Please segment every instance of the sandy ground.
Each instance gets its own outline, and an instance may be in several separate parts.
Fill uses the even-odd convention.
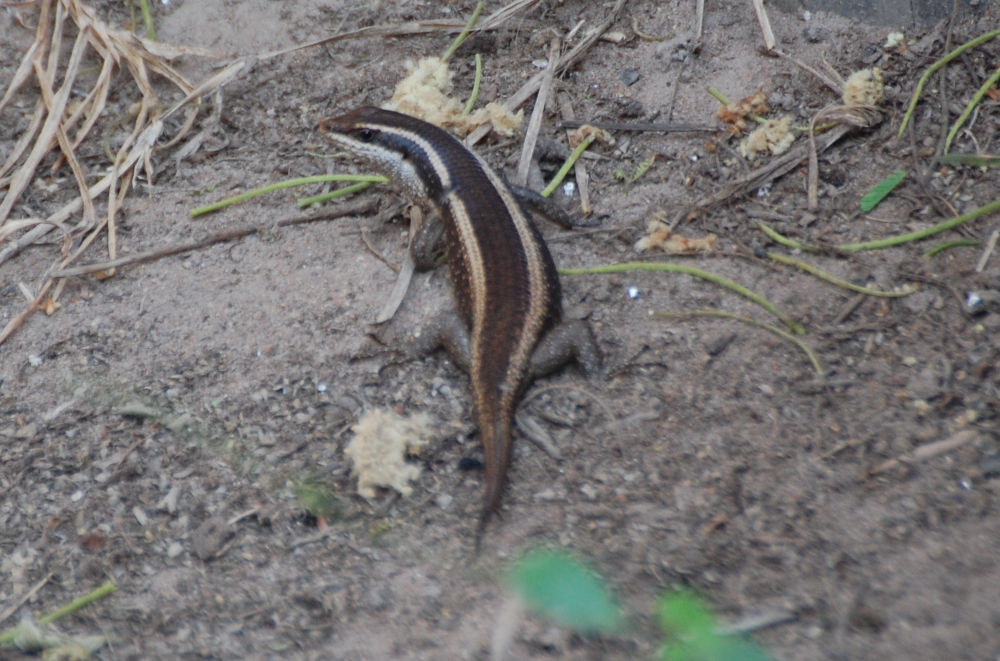
[[[928,240],[857,253],[797,254],[766,239],[758,221],[802,240],[838,245],[920,229],[997,199],[996,169],[937,165],[930,158],[942,132],[994,66],[1000,44],[987,42],[931,86],[905,139],[894,137],[917,77],[945,51],[945,26],[906,31],[911,47],[903,55],[884,51],[886,29],[816,12],[809,17],[773,12],[771,18],[781,48],[802,61],[843,73],[874,64],[885,70],[884,122],[839,141],[820,157],[819,209],[807,210],[803,166],[766,187],[684,220],[683,235],[720,237],[714,253],[670,260],[719,273],[766,295],[807,329],[803,338],[827,372],[823,384],[799,347],[764,329],[718,318],[662,319],[650,312],[716,308],[770,322],[767,312],[715,284],[678,273],[648,272],[563,277],[565,307],[589,318],[605,357],[607,377],[589,382],[575,366],[539,381],[527,392],[521,414],[550,434],[561,458],[552,458],[519,434],[502,518],[490,528],[480,557],[470,552],[483,475],[463,467],[480,456],[466,377],[445,354],[407,361],[369,339],[370,324],[392,286],[405,248],[405,221],[366,215],[284,228],[274,223],[300,214],[294,199],[317,189],[278,192],[195,220],[190,208],[282,178],[352,169],[349,159],[334,158],[315,127],[319,118],[387,99],[408,58],[441,53],[451,37],[356,38],[267,61],[225,88],[215,146],[177,164],[164,153],[159,177],[126,200],[118,236],[122,255],[169,246],[229,228],[264,226],[254,237],[119,270],[113,279],[72,278],[54,315],[35,314],[0,350],[0,613],[46,612],[111,578],[119,589],[61,623],[65,631],[107,635],[101,659],[485,659],[506,597],[504,568],[526,548],[548,543],[577,551],[607,578],[632,616],[627,632],[584,638],[530,615],[517,628],[509,659],[652,659],[661,639],[651,611],[663,590],[691,585],[729,622],[765,613],[790,617],[752,634],[776,659],[989,659],[1000,655],[1000,569],[997,564],[1000,382],[1000,311],[968,312],[966,294],[1000,290],[1000,254],[975,271],[997,214]],[[788,60],[765,56],[750,6],[708,6],[700,49],[693,46],[691,2],[634,0],[614,27],[625,40],[599,43],[558,84],[580,118],[717,124],[709,84],[735,100],[761,89],[800,126],[837,97]],[[721,133],[619,133],[588,162],[598,227],[570,232],[541,224],[559,266],[599,265],[662,256],[633,250],[654,212],[673,216],[753,169]],[[472,3],[376,3],[201,0],[156,7],[160,38],[245,56],[363,26],[470,13]],[[540,4],[520,27],[473,38],[455,57],[457,96],[471,89],[473,53],[485,55],[484,101],[509,97],[546,57],[550,33],[598,24],[610,3],[564,2]],[[438,437],[412,461],[422,469],[409,499],[382,490],[371,503],[357,496],[344,449],[359,415],[377,406],[432,415]],[[0,326],[12,319],[59,248],[40,245],[0,265]],[[445,268],[417,277],[393,327],[405,330],[451,305]],[[895,299],[859,295],[760,256],[756,248],[794,255],[850,281],[886,289],[915,282],[918,292]],[[952,151],[997,153],[998,105],[988,100]],[[73,193],[72,178],[60,175],[32,188],[13,215],[42,214]],[[0,12],[0,80],[7,80],[33,35]],[[857,211],[860,196],[896,167],[912,172],[897,191],[869,215]],[[335,493],[334,513],[321,531],[296,493],[304,481]],[[36,98],[26,90],[0,120],[0,155],[13,145]],[[520,140],[489,138],[476,149],[512,176]],[[996,7],[955,27],[952,46],[996,27]],[[629,188],[614,176],[655,155],[651,170]],[[930,444],[957,439],[950,450],[883,466]],[[178,65],[194,81],[211,73],[210,62],[189,58]],[[929,247],[958,237],[980,241],[925,257]],[[97,11],[118,26],[130,18],[116,2]],[[565,134],[549,114],[542,136],[559,146]],[[84,161],[96,171],[107,165],[97,144]],[[111,114],[126,112],[128,89],[110,99]],[[387,206],[399,197],[390,186],[369,194]],[[540,164],[546,180],[560,162],[546,157]],[[667,39],[638,39],[632,28]],[[48,577],[20,609],[18,600]],[[96,245],[84,262],[106,257]]]

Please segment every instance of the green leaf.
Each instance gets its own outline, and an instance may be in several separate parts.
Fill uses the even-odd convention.
[[[598,576],[569,554],[553,550],[539,549],[530,552],[517,562],[510,575],[511,588],[520,596],[530,610],[548,617],[578,632],[585,633],[616,630],[621,624],[621,612],[617,603],[604,583]]]
[[[741,638],[717,633],[716,619],[696,594],[685,591],[663,594],[656,610],[661,628],[672,640],[660,650],[661,661],[771,661],[770,657],[754,644]]]
[[[906,176],[907,171],[903,169],[897,169],[890,174],[878,183],[867,193],[862,198],[860,202],[860,207],[863,212],[867,212],[871,210],[889,194],[902,180]]]
[[[715,621],[712,615],[699,598],[691,592],[683,591],[678,591],[673,593],[666,593],[661,597],[658,607],[658,614],[661,628],[682,638],[700,637],[713,632]]]
[[[312,515],[316,517],[322,517],[330,521],[342,518],[342,504],[339,499],[334,488],[319,479],[307,478],[294,484],[294,491],[302,506]]]

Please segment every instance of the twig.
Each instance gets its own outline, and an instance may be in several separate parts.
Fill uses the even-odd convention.
[[[54,282],[50,277],[45,282],[40,289],[34,300],[29,303],[27,307],[6,324],[0,333],[0,345],[16,330],[20,327],[23,323],[34,311],[40,307]]]
[[[951,87],[947,82],[947,75],[943,70],[937,75],[940,82],[937,86],[939,110],[941,119],[938,129],[939,135],[934,155],[946,154],[945,144],[948,131],[948,119],[950,115],[950,105]],[[954,33],[957,17],[959,0],[952,0],[950,13],[948,17],[943,48],[946,52],[952,50]],[[927,182],[927,171],[921,172],[925,185]]]
[[[230,527],[248,517],[253,516],[260,512],[262,508],[259,504],[236,514],[226,521],[226,525]]]
[[[809,244],[802,243],[781,234],[762,221],[758,221],[758,227],[770,238],[777,243],[786,247],[809,252],[819,252],[819,247]]]
[[[36,621],[40,624],[48,624],[58,619],[74,612],[96,600],[110,593],[116,589],[115,583],[109,580],[89,593],[80,597],[48,614],[43,616]],[[0,634],[0,645],[7,645],[14,641],[18,633],[18,628],[16,627],[7,630]]]
[[[774,610],[748,615],[724,625],[720,624],[716,629],[717,633],[724,636],[741,635],[749,633],[780,624],[797,620],[798,616],[795,611],[783,608],[779,608]]]
[[[977,263],[976,268],[976,273],[982,273],[994,250],[1000,236],[1000,230],[994,230],[991,234],[983,253]]]
[[[819,80],[838,96],[842,93],[842,89],[843,81],[838,81],[799,60],[779,49],[775,48],[771,52],[787,60],[796,66],[816,77]]]
[[[863,303],[866,298],[865,294],[858,294],[847,302],[841,309],[833,319],[831,323],[834,327],[842,323]]]
[[[758,20],[761,29],[766,52],[771,52],[775,49],[776,42],[768,17],[767,12],[764,6],[763,0],[752,0],[752,4]]]
[[[676,132],[717,132],[719,127],[704,125],[672,123],[628,122],[592,120],[592,121],[569,119],[564,119],[560,124],[560,128],[570,129],[588,125],[605,130],[647,132],[663,132],[667,133]]]
[[[393,289],[382,308],[377,315],[375,319],[376,324],[384,323],[393,317],[404,299],[415,271],[415,263],[412,255],[408,249],[404,256],[404,260],[399,269]]]
[[[705,0],[698,0],[696,1],[695,34],[694,41],[699,42],[701,41],[703,34],[705,7]]]
[[[411,205],[407,213],[409,220],[408,244],[403,258],[403,262],[397,270],[396,280],[391,291],[384,304],[376,316],[374,323],[381,324],[390,320],[396,313],[404,299],[416,270],[416,263],[414,257],[414,243],[422,231],[427,221],[422,208],[418,205]],[[392,217],[400,212],[401,205],[395,208],[385,208],[379,214],[380,220]],[[369,248],[377,257],[381,258],[369,244],[363,233],[362,236]]]
[[[112,268],[155,260],[164,257],[200,249],[219,243],[231,241],[255,234],[268,232],[276,226],[288,226],[355,215],[363,215],[374,211],[376,205],[373,200],[361,200],[336,207],[315,215],[288,218],[261,226],[231,230],[216,233],[197,241],[140,253],[101,263],[92,264],[58,270],[50,274],[49,278],[64,278],[102,271]]]
[[[369,26],[335,34],[310,42],[266,53],[259,56],[260,61],[287,55],[294,52],[343,40],[367,37],[391,37],[446,32],[461,32],[466,28],[467,21],[443,18],[414,21],[398,24],[385,24]],[[481,21],[471,30],[477,32],[496,30],[519,13],[525,12],[541,0],[514,0]]]
[[[593,30],[561,58],[555,72],[557,76],[571,66],[586,53],[593,44],[597,42],[601,35],[609,29],[617,19],[628,0],[618,0],[604,21]],[[539,89],[545,71],[536,74],[524,84],[509,98],[502,104],[509,110],[515,110],[535,93]],[[466,138],[466,146],[473,146],[491,131],[490,125],[484,125],[471,132]]]
[[[807,208],[811,211],[818,209],[818,151],[815,136],[818,121],[831,122],[845,126],[869,128],[881,121],[882,116],[880,111],[877,107],[860,105],[833,105],[822,109],[811,118],[808,130],[809,134],[808,149],[808,199]]]
[[[555,461],[562,461],[562,456],[550,435],[532,416],[522,415],[520,411],[516,411],[514,417],[516,425],[527,438],[531,442],[543,452]]]
[[[515,184],[526,187],[532,158],[544,116],[545,108],[551,95],[553,81],[559,58],[560,44],[558,37],[553,37],[550,45],[548,61],[536,99],[528,124],[515,177]]]
[[[518,628],[525,615],[526,607],[523,599],[516,595],[510,595],[504,601],[494,624],[491,636],[489,661],[507,661],[510,646],[513,641]]]
[[[658,42],[666,41],[668,39],[672,37],[672,35],[660,36],[653,35],[640,30],[637,16],[631,16],[631,27],[636,36],[645,41]]]
[[[12,615],[50,580],[55,572],[50,572],[32,586],[28,591],[13,603],[4,611],[0,615],[0,622],[4,621]]]
[[[815,129],[817,121],[822,113],[822,110],[812,116],[810,120],[808,134],[808,142],[809,148],[807,164],[807,210],[812,212],[818,210],[818,182],[819,178],[818,169],[818,156],[815,138]]]
[[[965,429],[956,432],[947,438],[917,447],[913,451],[888,460],[869,470],[867,476],[873,476],[905,463],[922,461],[959,448],[976,440],[980,434],[974,429]]]

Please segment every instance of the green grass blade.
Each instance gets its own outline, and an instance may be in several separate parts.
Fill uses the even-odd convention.
[[[869,212],[876,206],[905,178],[907,171],[903,169],[897,169],[880,181],[867,193],[861,198],[860,207],[863,212]]]

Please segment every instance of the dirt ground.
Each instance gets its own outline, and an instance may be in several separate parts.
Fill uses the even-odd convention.
[[[787,614],[752,634],[777,660],[992,659],[1000,656],[1000,433],[1000,310],[992,303],[970,312],[965,296],[1000,291],[1000,253],[975,268],[999,222],[996,212],[926,241],[855,253],[796,254],[763,236],[758,221],[803,241],[848,244],[923,228],[997,199],[997,169],[939,164],[930,158],[947,127],[996,64],[1000,41],[972,50],[928,88],[905,138],[894,137],[918,76],[942,53],[1000,24],[995,5],[953,27],[903,27],[909,47],[904,54],[883,49],[888,29],[826,14],[770,14],[780,47],[802,62],[847,73],[863,66],[881,66],[887,84],[881,125],[849,135],[820,156],[819,209],[807,210],[805,167],[680,224],[684,236],[718,235],[716,252],[668,259],[722,274],[767,296],[800,323],[827,376],[821,383],[803,350],[767,330],[721,318],[663,319],[650,312],[716,308],[770,322],[767,312],[719,285],[676,272],[563,276],[565,307],[589,317],[605,359],[607,376],[590,382],[572,365],[530,387],[520,414],[550,434],[561,458],[552,458],[519,432],[502,518],[490,527],[481,556],[470,553],[483,475],[465,467],[480,455],[466,377],[445,354],[405,361],[369,339],[370,325],[396,279],[391,267],[405,252],[405,223],[369,215],[266,230],[260,235],[119,270],[115,278],[70,278],[55,315],[36,314],[0,348],[0,610],[8,627],[24,609],[43,614],[112,578],[118,590],[61,622],[64,631],[107,635],[100,659],[485,659],[507,597],[503,572],[524,549],[546,543],[577,551],[607,578],[631,615],[627,632],[586,638],[529,615],[517,629],[508,659],[650,659],[661,641],[652,612],[658,595],[670,587],[693,586],[727,622]],[[346,40],[268,61],[224,88],[222,120],[211,148],[177,163],[164,153],[158,178],[127,199],[118,233],[122,255],[169,246],[226,229],[270,224],[300,214],[294,199],[320,189],[281,191],[193,220],[189,209],[281,178],[353,169],[350,159],[330,159],[316,120],[389,97],[407,58],[442,52],[450,35]],[[802,125],[837,96],[789,60],[766,56],[749,3],[708,3],[700,49],[692,44],[693,2],[632,0],[614,27],[625,40],[598,42],[557,86],[583,119],[717,124],[711,85],[734,100],[765,89],[774,107]],[[720,133],[617,133],[615,146],[596,146],[588,163],[598,228],[570,231],[541,224],[560,267],[665,258],[633,250],[653,213],[687,208],[753,169]],[[470,13],[474,3],[204,0],[156,5],[159,38],[243,55],[276,49],[362,26]],[[468,96],[474,52],[484,54],[483,99],[505,99],[540,68],[551,34],[598,24],[613,3],[541,2],[517,28],[472,38],[455,57],[457,96]],[[357,496],[344,449],[360,413],[375,406],[430,413],[440,434],[414,461],[422,470],[409,499],[384,490],[371,503]],[[20,282],[33,288],[58,249],[42,245],[0,265],[0,327],[24,308]],[[450,305],[446,268],[417,277],[394,326],[404,329]],[[859,295],[760,256],[758,248],[796,256],[845,279],[886,289],[915,282],[919,291],[901,299]],[[997,101],[986,99],[951,151],[997,153],[999,118]],[[0,80],[7,81],[33,35],[0,12]],[[75,191],[67,175],[63,186],[35,185],[13,215],[43,215]],[[911,171],[898,190],[870,214],[858,211],[859,197],[896,167]],[[327,528],[307,513],[295,486],[321,484],[337,495]],[[11,148],[36,98],[24,92],[0,120],[0,156]],[[512,176],[521,142],[489,137],[476,150]],[[97,13],[121,27],[130,19],[120,3],[101,3]],[[630,188],[617,178],[654,154],[653,167]],[[211,74],[211,63],[192,58],[178,64],[194,81]],[[566,144],[551,113],[541,133],[555,145]],[[958,238],[979,240],[926,257],[929,247]],[[96,170],[107,166],[98,144],[84,161]],[[369,194],[389,204],[399,197],[390,186]],[[109,103],[122,114],[129,101],[125,89]],[[562,158],[541,163],[547,180]],[[638,39],[633,27],[666,40]],[[107,257],[95,246],[83,262]]]

